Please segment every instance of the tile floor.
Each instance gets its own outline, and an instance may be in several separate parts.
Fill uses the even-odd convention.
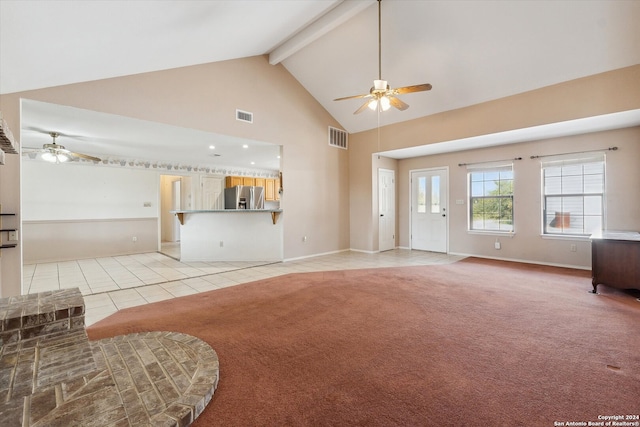
[[[183,263],[168,255],[172,251],[163,249],[164,254],[159,252],[72,261],[25,265],[23,271],[23,293],[35,293],[48,290],[78,287],[85,298],[86,314],[85,321],[88,326],[122,309],[163,300],[222,288],[290,273],[415,265],[444,264],[455,262],[463,257],[436,253],[399,249],[373,254],[349,251],[285,262],[269,263],[232,262]]]

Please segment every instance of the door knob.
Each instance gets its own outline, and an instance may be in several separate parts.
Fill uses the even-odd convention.
[[[383,217],[384,215],[385,214],[380,214],[380,217]]]
[[[442,217],[446,217],[446,215],[444,214],[442,214]]]

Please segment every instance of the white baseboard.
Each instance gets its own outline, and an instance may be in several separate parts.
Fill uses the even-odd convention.
[[[555,267],[567,268],[585,270],[591,270],[591,267],[572,265],[553,263],[549,263],[545,262],[520,259],[509,258],[495,257],[483,256],[475,254],[470,254],[453,252],[449,252],[449,255],[461,256],[466,257],[473,257],[478,258],[495,260],[511,262],[516,262],[529,264],[550,266]]]
[[[301,260],[305,259],[318,257],[321,256],[334,254],[343,252],[347,252],[351,250],[352,249],[342,249],[344,250],[339,250],[327,252],[308,255],[299,257],[283,259],[283,262],[287,262]]]

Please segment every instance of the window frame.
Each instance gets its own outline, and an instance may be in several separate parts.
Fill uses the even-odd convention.
[[[513,235],[515,231],[515,209],[514,205],[515,199],[514,195],[515,181],[515,174],[512,162],[506,163],[499,162],[489,164],[485,163],[477,165],[467,165],[467,184],[468,190],[467,199],[469,206],[467,213],[468,217],[467,226],[467,232],[471,233],[488,234],[504,234]],[[511,227],[508,229],[501,229],[501,220],[498,218],[498,228],[474,228],[474,200],[497,200],[499,205],[502,205],[505,200],[509,202],[511,209],[510,215]],[[490,181],[496,181],[496,188],[500,188],[500,181],[511,181],[511,194],[488,195],[484,194],[485,190],[483,187],[483,195],[478,196],[474,196],[473,185],[474,182],[486,182]],[[479,173],[498,173],[498,179],[488,180],[476,181],[473,180],[473,175]],[[500,172],[510,172],[512,178],[506,179],[501,179]],[[484,211],[482,219],[484,223],[487,219]]]

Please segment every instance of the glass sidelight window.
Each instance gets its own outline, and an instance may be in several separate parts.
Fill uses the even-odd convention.
[[[418,177],[417,198],[417,213],[426,213],[427,211],[426,205],[427,185],[427,177]]]

